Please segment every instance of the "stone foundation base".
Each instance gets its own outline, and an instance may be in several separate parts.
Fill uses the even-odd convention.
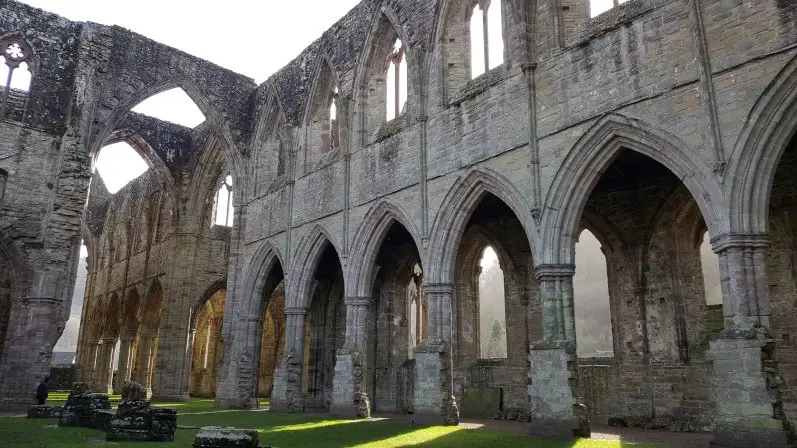
[[[367,395],[361,391],[365,389],[363,368],[361,360],[357,354],[345,353],[338,353],[336,357],[335,370],[333,380],[333,394],[329,412],[330,416],[349,419],[361,419],[370,417],[370,402]]]
[[[533,435],[564,438],[583,437],[590,437],[591,429],[585,406],[579,403],[573,393],[573,384],[576,379],[576,365],[575,344],[568,342],[542,342],[530,346],[530,365],[528,390],[530,403],[530,420],[529,433]]]
[[[418,347],[415,354],[415,374],[413,404],[414,413],[413,421],[423,424],[446,425],[459,425],[459,411],[455,397],[451,394],[452,386],[452,373],[445,354],[440,347]]]
[[[18,398],[5,398],[0,400],[0,411],[5,412],[16,412],[18,411],[23,412],[27,410],[30,406],[34,405],[34,401],[30,399]]]
[[[62,410],[61,406],[34,405],[28,408],[27,418],[31,419],[48,418],[59,418]]]

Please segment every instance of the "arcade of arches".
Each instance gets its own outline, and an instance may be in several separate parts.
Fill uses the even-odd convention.
[[[49,372],[54,343],[66,335],[73,302],[80,311],[74,375],[98,392],[118,392],[127,379],[144,384],[156,401],[212,397],[218,407],[253,409],[268,397],[272,411],[325,412],[344,418],[407,412],[418,423],[453,424],[466,417],[525,420],[534,434],[570,437],[589,433],[585,421],[713,432],[718,447],[794,446],[797,415],[797,186],[797,5],[778,0],[752,2],[651,0],[435,0],[421,1],[364,0],[288,65],[261,83],[120,28],[67,20],[10,0],[0,10],[0,66],[7,75],[0,94],[0,409],[27,405],[38,380]],[[178,95],[197,109],[189,121],[150,116],[145,104],[162,95]],[[135,178],[123,183],[100,167],[121,147],[143,161]],[[88,252],[85,295],[73,299],[81,242]]]

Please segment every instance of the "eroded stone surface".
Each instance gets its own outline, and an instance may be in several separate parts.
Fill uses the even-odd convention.
[[[202,427],[195,438],[192,448],[258,448],[259,440],[258,432],[254,430],[240,429],[232,427],[216,427],[211,426],[207,427]]]

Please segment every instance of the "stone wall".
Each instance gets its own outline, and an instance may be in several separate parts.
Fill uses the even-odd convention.
[[[248,79],[117,27],[75,23],[14,3],[0,19],[1,35],[22,30],[42,59],[27,102],[43,109],[22,122],[3,119],[0,167],[8,173],[0,220],[4,263],[25,268],[27,283],[56,286],[12,295],[8,334],[25,334],[13,304],[24,298],[68,297],[69,281],[51,279],[50,272],[73,273],[85,198],[85,232],[92,246],[86,313],[102,312],[103,326],[84,325],[78,362],[85,373],[99,349],[101,365],[111,357],[125,307],[107,305],[137,296],[143,302],[156,277],[163,296],[155,350],[138,340],[127,350],[155,354],[153,388],[158,397],[178,400],[187,394],[191,313],[223,282],[226,292],[217,401],[224,406],[249,407],[257,400],[266,299],[284,276],[286,327],[279,395],[291,409],[328,408],[332,399],[352,407],[334,381],[336,353],[369,353],[366,371],[354,381],[390,409],[406,408],[410,376],[414,411],[453,423],[463,387],[502,387],[506,408],[524,408],[536,421],[533,430],[551,429],[570,436],[582,417],[577,401],[590,400],[597,416],[667,416],[687,427],[737,427],[755,417],[780,436],[785,425],[781,406],[793,414],[788,325],[781,322],[794,298],[787,245],[779,242],[768,251],[769,285],[762,251],[770,233],[779,241],[789,238],[773,221],[788,207],[789,184],[777,181],[776,166],[797,125],[796,10],[790,3],[777,0],[751,2],[656,0],[632,0],[591,19],[583,2],[503,0],[504,64],[475,79],[467,79],[466,17],[457,2],[364,0],[285,67],[258,86]],[[605,397],[575,358],[572,307],[573,248],[581,228],[588,228],[600,239],[607,257],[615,358]],[[474,351],[472,249],[496,245],[505,273],[509,353],[504,365],[483,365]],[[384,280],[391,260],[379,260],[394,224],[405,229],[404,246],[414,250],[429,299],[425,341],[411,352],[402,313],[406,284]],[[89,159],[113,139],[140,140],[139,149],[156,170],[112,197],[90,180]],[[180,129],[127,113],[138,102],[171,86],[185,89],[208,118],[195,130]],[[397,37],[404,43],[409,74],[408,101],[399,117],[385,121],[384,63]],[[698,247],[704,230],[708,230],[722,268],[724,333],[717,332],[716,313],[705,304]],[[213,191],[228,172],[234,179],[235,224],[230,230],[210,226]],[[337,87],[339,148],[325,147],[323,110]],[[133,236],[145,201],[153,211],[156,238],[142,245]],[[8,360],[29,359],[30,348],[7,344],[0,368],[31,372]],[[52,323],[52,341],[66,314],[34,301],[36,315]],[[751,385],[740,394],[710,394],[737,389],[716,368],[737,370]],[[157,208],[138,196],[144,191],[161,193]],[[786,386],[777,388],[775,361],[781,361]],[[748,446],[765,436],[750,422]],[[15,278],[2,280],[6,291],[26,283]],[[60,44],[55,53],[43,43],[48,35]],[[787,156],[780,168],[785,179],[792,170]],[[774,180],[772,213],[766,193]],[[391,375],[378,385],[381,368]],[[398,371],[412,364],[413,376]]]

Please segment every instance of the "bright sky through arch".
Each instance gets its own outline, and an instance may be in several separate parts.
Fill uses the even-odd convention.
[[[109,192],[113,194],[117,192],[131,181],[147,171],[149,167],[142,157],[128,144],[123,142],[119,142],[103,147],[100,151],[95,164],[95,168],[100,174],[105,185]]]

